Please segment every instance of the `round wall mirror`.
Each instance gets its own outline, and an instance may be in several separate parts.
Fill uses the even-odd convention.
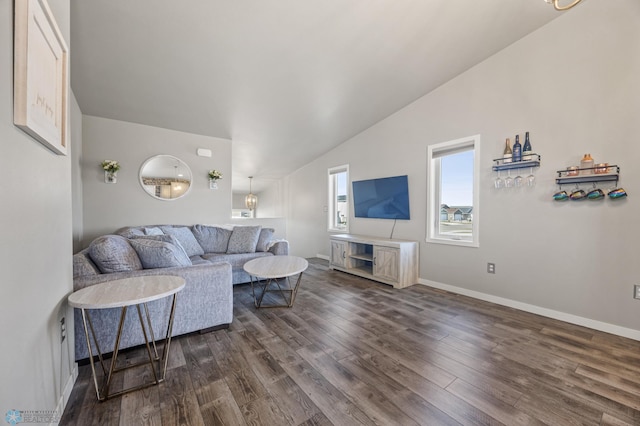
[[[146,160],[141,166],[139,176],[140,182],[145,192],[156,199],[165,200],[174,200],[184,196],[189,192],[192,180],[192,174],[190,169],[186,163],[176,157],[169,155],[156,155]]]

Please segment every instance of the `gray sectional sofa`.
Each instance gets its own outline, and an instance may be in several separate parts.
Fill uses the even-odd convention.
[[[233,305],[233,285],[251,281],[243,269],[244,263],[258,257],[288,254],[288,242],[273,240],[274,229],[257,226],[239,226],[231,227],[200,225],[155,225],[120,228],[114,234],[97,237],[87,248],[73,256],[74,280],[74,291],[106,281],[144,275],[176,275],[185,279],[185,288],[179,293],[173,329],[173,336],[211,328],[228,326],[232,321]],[[113,350],[120,309],[91,310],[91,318],[102,352],[107,353]],[[155,336],[165,336],[170,307],[171,297],[148,303]],[[129,309],[120,345],[121,349],[143,344],[144,340],[135,309]],[[80,309],[75,309],[75,361],[89,358]]]

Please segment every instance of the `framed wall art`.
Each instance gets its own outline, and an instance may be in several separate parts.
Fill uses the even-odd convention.
[[[68,150],[66,138],[66,132],[68,92],[68,49],[46,0],[15,0],[14,47],[14,124],[20,128],[57,154],[66,155]]]

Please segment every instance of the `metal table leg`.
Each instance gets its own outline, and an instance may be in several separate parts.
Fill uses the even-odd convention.
[[[252,293],[254,300],[254,306],[257,308],[293,307],[296,295],[302,278],[303,272],[298,275],[295,285],[293,287],[291,284],[290,276],[279,278],[272,278],[261,280],[257,277],[255,277],[255,286],[262,287],[262,292],[257,299],[254,284],[254,277],[251,275],[251,283]],[[267,292],[279,292],[284,300],[286,304],[272,305],[268,305],[262,306],[263,298]],[[286,280],[288,288],[283,288],[280,284],[279,280]],[[277,289],[270,290],[269,287],[272,283],[276,283]],[[285,293],[289,293],[288,301]]]
[[[127,305],[122,308],[112,359],[108,373],[105,366],[103,356],[97,340],[88,310],[81,308],[84,329],[97,399],[101,401],[163,382],[166,376],[166,371],[174,321],[177,298],[177,292],[173,297],[162,356],[159,357],[155,338],[147,305],[143,303],[146,315],[146,326],[141,309],[141,305],[137,305],[138,316],[144,337],[149,361],[143,361],[129,366],[117,367],[117,360],[123,327],[127,310]],[[113,393],[108,393],[113,374],[127,369],[141,366],[149,364],[153,372],[154,381]],[[103,379],[106,378],[101,389],[98,383],[92,347],[89,335],[89,328],[98,353],[97,353],[103,372]],[[156,371],[155,361],[159,363],[160,371]],[[147,333],[147,326],[150,332]]]

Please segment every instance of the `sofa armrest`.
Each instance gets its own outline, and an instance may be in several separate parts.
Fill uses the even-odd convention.
[[[268,252],[272,253],[275,255],[288,255],[289,251],[289,245],[288,241],[284,240],[278,240],[280,241],[275,241],[268,250]]]
[[[74,289],[78,290],[102,282],[137,276],[171,275],[183,277],[186,282],[184,289],[178,293],[172,335],[175,336],[231,323],[233,318],[233,289],[231,264],[227,262],[182,267],[150,269],[79,277],[74,279]],[[117,325],[121,315],[121,308],[91,310],[91,319],[100,347],[107,351],[114,347]],[[147,306],[151,322],[156,338],[166,335],[172,298],[164,298],[149,302]],[[126,322],[128,326],[124,328],[120,343],[120,349],[127,348],[143,344],[145,340],[140,327],[134,326],[138,321],[136,309],[129,309],[126,313]],[[87,358],[89,354],[80,309],[74,309],[75,359],[79,360]]]

